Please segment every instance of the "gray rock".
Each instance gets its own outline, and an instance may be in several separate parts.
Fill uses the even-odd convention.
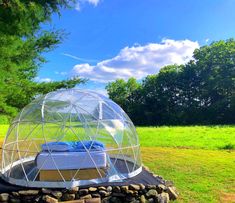
[[[140,203],[147,203],[147,201],[144,195],[141,195],[140,199]]]
[[[120,191],[121,193],[121,188],[118,186],[113,186],[113,192],[119,193]]]
[[[172,187],[174,185],[173,181],[166,180],[165,183],[166,186],[168,187]]]
[[[81,195],[80,199],[91,199],[92,198],[91,194],[86,194],[88,195],[82,196]]]
[[[0,201],[4,202],[5,200],[7,202],[9,199],[9,194],[7,193],[1,193],[0,196]]]
[[[58,200],[48,195],[44,195],[42,199],[47,203],[58,203]]]
[[[145,185],[141,184],[139,184],[141,190],[144,190],[145,189]]]
[[[136,201],[135,197],[128,195],[127,195],[125,199],[127,202],[135,202]]]
[[[129,189],[134,190],[138,190],[136,191],[140,190],[140,185],[132,184],[130,184],[129,187]]]
[[[146,201],[149,203],[155,203],[156,201],[152,198],[151,198]]]
[[[38,195],[34,200],[35,203],[41,202],[41,195]]]
[[[177,191],[176,191],[175,187],[168,187],[166,190],[166,191],[169,195],[170,200],[176,200],[178,197]]]
[[[157,185],[156,189],[158,192],[159,193],[164,192],[162,191],[166,191],[167,187],[165,185],[161,184],[160,184],[158,185]]]
[[[83,196],[89,194],[89,193],[88,189],[80,189],[78,193],[79,193],[79,195]]]
[[[33,200],[37,197],[31,195],[29,196],[22,196],[21,198],[22,202],[26,203],[30,203],[35,201]]]
[[[99,189],[97,190],[105,190],[106,191],[107,190],[106,187],[101,186],[97,188]]]
[[[107,189],[108,192],[111,192],[112,190],[112,186],[108,186]]]
[[[168,193],[162,193],[158,195],[157,200],[158,198],[158,203],[169,203],[169,197]]]
[[[129,188],[129,186],[121,186],[121,190],[126,193],[128,192]]]
[[[52,190],[46,188],[42,188],[41,191],[43,194],[51,194]]]
[[[138,191],[140,195],[144,195],[149,191],[147,189],[143,189],[143,190]]]
[[[88,188],[89,192],[96,192],[97,190],[97,188],[95,187],[90,187]]]
[[[134,196],[134,191],[132,190],[128,190],[126,193],[131,196]]]
[[[36,195],[39,193],[39,190],[21,190],[23,191],[19,191],[18,193],[23,196],[28,196],[33,195],[31,196]]]
[[[158,194],[156,190],[152,189],[151,189],[146,193],[146,197],[149,198],[153,197],[157,197]]]
[[[101,195],[97,193],[93,193],[91,194],[93,198],[100,198],[101,196]]]
[[[99,193],[101,196],[102,197],[107,197],[110,193],[104,190],[100,190]]]
[[[60,199],[62,196],[63,195],[62,192],[58,191],[52,191],[51,193],[55,198]]]
[[[21,200],[20,199],[16,197],[12,197],[11,199],[10,197],[10,203],[21,203]]]
[[[18,192],[12,192],[12,195],[15,197],[19,197],[20,196]]]
[[[71,188],[67,191],[72,194],[76,194],[79,190],[79,187],[74,187],[72,188]]]
[[[123,202],[120,198],[116,197],[111,197],[110,199],[110,203],[123,203]]]
[[[138,191],[134,190],[129,190],[128,189],[127,194],[133,196],[138,196]]]
[[[108,196],[110,197],[106,197],[101,200],[101,203],[109,203],[110,202],[110,198],[112,197]]]
[[[112,193],[112,196],[115,197],[124,197],[127,196],[123,193]]]
[[[66,193],[62,195],[62,200],[64,201],[68,201],[76,199],[75,198],[75,194]]]

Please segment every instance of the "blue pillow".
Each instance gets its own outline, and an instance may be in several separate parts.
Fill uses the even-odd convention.
[[[96,150],[104,150],[105,146],[104,148],[104,144],[98,141],[94,141],[96,140],[92,141],[86,141],[76,142],[74,145],[75,152],[76,151],[86,151],[85,147],[86,148],[89,150],[95,151]]]
[[[105,148],[103,143],[93,140],[95,141],[88,141],[70,142],[50,142],[46,144],[42,144],[41,146],[43,151],[47,151],[62,152],[85,152],[86,150],[86,149],[94,151],[103,150]]]
[[[43,151],[58,151],[56,152],[65,151],[72,151],[74,147],[73,146],[73,142],[49,142],[45,144],[42,144],[41,146]]]

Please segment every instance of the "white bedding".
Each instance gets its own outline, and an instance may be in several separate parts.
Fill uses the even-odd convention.
[[[37,167],[38,168],[42,170],[56,170],[57,168],[62,170],[77,169],[99,168],[103,168],[107,166],[106,155],[106,153],[102,151],[94,151],[90,152],[90,156],[87,152],[52,152],[51,155],[47,152],[42,151],[44,152],[39,153],[36,159],[36,163]],[[56,167],[55,165],[56,162]]]

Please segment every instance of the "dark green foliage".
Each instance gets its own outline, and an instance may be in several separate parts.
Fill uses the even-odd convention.
[[[21,108],[31,101],[37,95],[61,88],[69,88],[73,87],[77,84],[85,81],[78,78],[63,81],[46,83],[38,83],[34,80],[37,74],[41,64],[46,62],[42,55],[43,53],[53,50],[62,40],[65,34],[60,30],[43,30],[41,27],[42,23],[49,21],[52,14],[55,13],[59,13],[60,8],[68,8],[73,1],[63,0],[46,0],[32,1],[16,0],[12,1],[8,0],[0,0],[0,115],[14,116],[19,110]]]
[[[140,85],[134,90],[129,92],[127,96],[123,97],[125,87],[125,83],[123,80],[122,85],[117,81],[108,85],[107,89],[110,97],[124,108],[136,124],[143,125],[174,125],[197,124],[235,124],[235,39],[215,42],[208,46],[204,46],[194,51],[194,59],[185,65],[172,65],[162,68],[158,74],[146,77]]]
[[[227,150],[231,150],[235,149],[235,145],[231,144],[227,144],[225,145],[219,149]]]

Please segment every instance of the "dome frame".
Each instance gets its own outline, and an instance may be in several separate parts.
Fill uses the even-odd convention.
[[[125,112],[114,102],[108,98],[93,91],[72,89],[51,92],[34,100],[24,108],[12,122],[3,143],[2,150],[1,177],[8,182],[12,184],[29,187],[68,188],[108,182],[123,182],[125,179],[133,177],[142,172],[142,165],[138,135],[132,122]],[[43,180],[41,174],[50,172],[55,171],[57,180]],[[56,151],[63,146],[72,147],[68,145],[79,147],[70,151]],[[91,175],[84,179],[84,175],[78,175],[89,171]],[[69,171],[70,175],[71,179],[65,177]],[[102,148],[93,149],[95,145]],[[57,149],[51,149],[56,145]]]

